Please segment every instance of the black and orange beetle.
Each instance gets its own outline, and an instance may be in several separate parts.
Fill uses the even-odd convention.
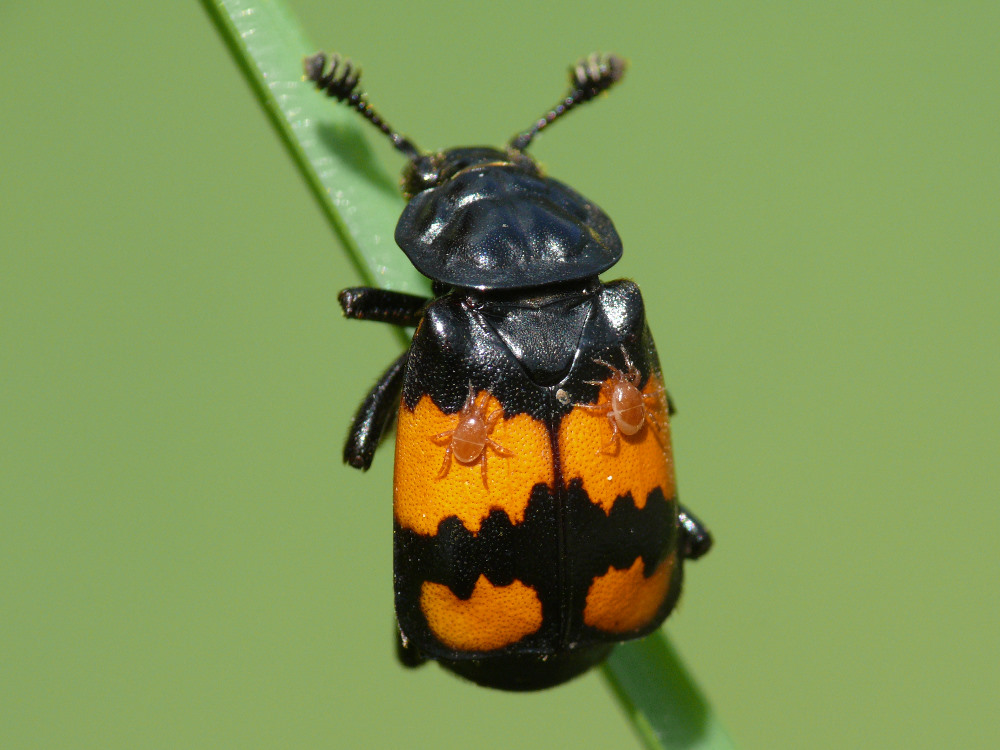
[[[701,523],[677,502],[669,427],[672,410],[637,284],[625,279],[604,283],[597,276],[621,259],[622,243],[608,215],[573,189],[545,175],[525,150],[537,133],[571,109],[613,86],[625,73],[622,59],[592,55],[571,69],[571,89],[564,100],[504,149],[459,147],[425,155],[386,124],[357,90],[358,76],[351,64],[321,53],[305,59],[305,75],[330,96],[354,108],[387,135],[408,160],[401,180],[408,202],[395,230],[395,241],[419,271],[433,280],[434,299],[365,287],[344,290],[338,298],[347,317],[416,327],[409,350],[392,363],[364,400],[351,425],[344,452],[346,463],[367,470],[381,437],[398,416],[394,485],[394,581],[401,660],[412,667],[429,658],[481,685],[510,690],[540,689],[562,683],[603,660],[616,643],[646,635],[661,625],[680,595],[684,561],[707,552],[712,539]]]

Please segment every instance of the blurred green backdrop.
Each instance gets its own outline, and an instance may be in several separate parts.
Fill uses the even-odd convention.
[[[544,134],[532,149],[554,174],[596,201],[616,220],[627,254],[611,275],[639,279],[679,413],[674,430],[682,497],[713,526],[718,548],[691,570],[685,601],[667,629],[743,748],[998,747],[1000,456],[1000,260],[1000,7],[995,3],[624,3],[591,7],[569,2],[344,4],[298,0],[294,4],[317,46],[346,52],[366,66],[366,88],[387,118],[425,148],[505,141],[561,95],[565,65],[591,50],[618,51],[633,63],[623,87]],[[0,133],[0,744],[5,748],[598,748],[635,746],[629,729],[595,674],[546,694],[514,696],[479,690],[430,667],[406,674],[392,661],[390,447],[366,477],[340,465],[339,447],[354,405],[399,345],[387,329],[341,320],[334,295],[358,280],[208,20],[195,2],[81,4],[64,0],[0,9],[3,112]],[[376,139],[378,157],[395,173],[402,160]]]

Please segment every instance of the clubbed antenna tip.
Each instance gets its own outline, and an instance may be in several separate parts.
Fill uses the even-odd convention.
[[[375,111],[367,101],[363,93],[357,91],[361,72],[360,68],[355,68],[351,62],[335,53],[328,56],[321,51],[313,55],[305,57],[303,63],[305,77],[316,84],[317,89],[324,91],[329,96],[355,109],[383,133],[391,139],[395,147],[402,152],[411,160],[417,160],[420,155],[419,150],[406,138],[395,132]]]
[[[583,92],[577,103],[582,103],[594,97],[598,94],[608,89],[623,78],[627,65],[625,60],[613,54],[602,57],[596,53],[580,61],[570,69],[570,84],[574,87],[570,95],[578,90]]]
[[[571,88],[564,99],[543,117],[537,121],[533,127],[515,137],[510,143],[510,148],[517,151],[524,151],[532,141],[536,134],[575,107],[590,100],[610,88],[623,78],[627,65],[624,59],[613,54],[605,56],[594,53],[570,68],[569,75]]]

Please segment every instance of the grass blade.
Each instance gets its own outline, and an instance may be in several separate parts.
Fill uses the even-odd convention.
[[[315,52],[287,5],[279,0],[201,0],[203,4],[299,168],[362,277],[371,285],[425,294],[429,284],[406,260],[393,241],[392,232],[403,205],[396,183],[379,168],[360,130],[365,126],[352,111],[332,105],[302,78],[301,58]],[[646,747],[658,750],[724,750],[733,746],[710,708],[663,634],[658,632],[647,638],[618,647],[603,669],[604,676]]]
[[[201,0],[205,8],[288,149],[361,276],[371,285],[419,294],[428,292],[429,282],[408,263],[393,241],[393,230],[404,205],[397,184],[380,169],[360,130],[368,126],[347,107],[338,107],[303,80],[302,57],[316,52],[285,2],[264,0]]]
[[[602,669],[603,675],[645,746],[651,750],[731,750],[734,746],[718,719],[661,630],[644,639],[630,642],[617,647]]]

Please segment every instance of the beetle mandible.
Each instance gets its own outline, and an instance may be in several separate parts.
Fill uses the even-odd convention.
[[[534,690],[563,683],[603,660],[617,642],[640,637],[659,627],[680,597],[684,561],[707,553],[713,540],[701,521],[677,502],[669,429],[672,409],[637,284],[625,279],[603,283],[598,276],[621,259],[622,243],[609,217],[596,204],[544,173],[526,151],[537,133],[612,86],[624,76],[625,62],[614,55],[592,55],[570,68],[570,91],[553,109],[501,149],[465,146],[426,154],[387,125],[358,90],[359,74],[349,61],[319,53],[304,60],[305,76],[325,93],[361,113],[407,157],[401,184],[407,203],[395,231],[395,241],[418,270],[432,280],[433,299],[367,287],[345,289],[338,298],[347,317],[416,327],[409,349],[391,364],[364,400],[351,423],[343,458],[353,467],[368,469],[381,438],[397,418],[394,488],[394,582],[400,658],[410,667],[431,659],[481,685],[510,690]]]

